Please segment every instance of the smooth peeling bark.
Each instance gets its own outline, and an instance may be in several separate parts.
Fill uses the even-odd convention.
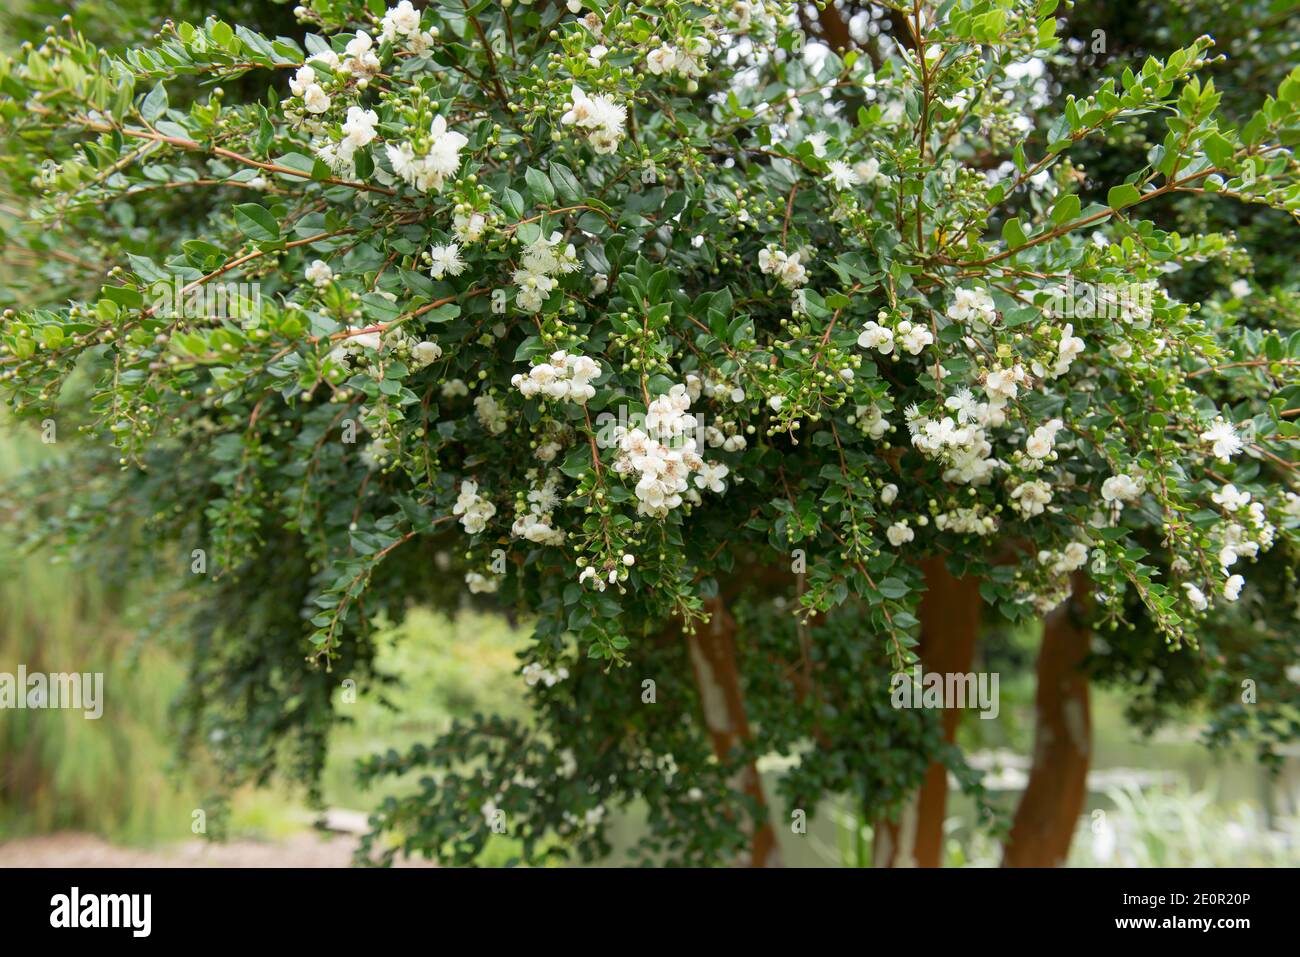
[[[922,562],[927,589],[921,600],[918,615],[921,624],[919,654],[924,673],[965,673],[971,670],[979,627],[982,603],[978,579],[971,577],[955,578],[948,570],[942,557]],[[943,852],[943,833],[948,785],[947,769],[941,762],[931,762],[921,786],[904,805],[895,820],[883,820],[876,823],[872,865],[879,867],[937,867],[941,865]],[[961,717],[960,709],[944,709],[941,718],[944,741],[953,743]]]
[[[697,627],[694,633],[687,636],[688,649],[706,726],[715,753],[720,760],[726,759],[735,747],[749,741],[750,731],[746,715],[735,649],[736,622],[721,601],[715,599],[707,604],[711,617],[709,621]],[[741,769],[735,785],[758,803],[760,822],[751,835],[750,866],[759,867],[781,866],[780,855],[774,831],[767,814],[767,806],[760,775],[754,763],[750,762]]]
[[[1090,645],[1090,632],[1084,623],[1087,610],[1088,582],[1076,576],[1073,597],[1046,616],[1037,669],[1036,718],[1034,757],[1028,783],[1019,803],[1004,854],[1003,865],[1013,867],[1049,867],[1065,864],[1077,823],[1084,806],[1091,747],[1091,732],[1088,677],[1081,668]]]

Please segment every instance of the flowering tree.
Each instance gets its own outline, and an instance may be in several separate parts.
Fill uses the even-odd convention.
[[[219,22],[169,24],[156,42],[113,56],[69,30],[0,64],[0,114],[17,149],[2,162],[26,221],[12,236],[68,298],[4,314],[0,379],[16,410],[111,442],[116,470],[89,451],[72,508],[52,519],[56,531],[80,536],[124,516],[181,550],[195,589],[194,660],[182,727],[189,742],[207,742],[233,783],[284,765],[309,780],[318,775],[341,680],[374,681],[369,621],[415,598],[454,609],[466,601],[529,617],[535,637],[522,671],[537,715],[529,726],[489,717],[458,726],[434,744],[367,762],[367,778],[431,768],[414,794],[385,803],[375,823],[445,861],[473,861],[494,831],[517,839],[523,859],[608,853],[605,809],[642,801],[652,826],[635,852],[649,860],[774,862],[775,830],[840,794],[882,818],[907,801],[940,756],[979,794],[940,723],[890,705],[890,676],[916,659],[927,579],[933,628],[978,618],[981,603],[1012,619],[1075,610],[1112,629],[1141,614],[1155,644],[1194,648],[1206,620],[1250,591],[1248,567],[1298,528],[1293,378],[1300,342],[1174,298],[1162,281],[1173,266],[1227,254],[1230,236],[1165,231],[1142,215],[1171,196],[1215,194],[1296,214],[1300,71],[1240,125],[1220,118],[1208,37],[1126,69],[1040,128],[1033,66],[1057,48],[1055,0],[882,5],[900,40],[842,54],[806,41],[799,10],[785,3],[397,3],[316,0],[297,9],[304,41]],[[1157,116],[1164,132],[1143,163],[1087,203],[1071,152]],[[772,752],[798,760],[780,781],[785,806],[773,813],[755,762]],[[267,94],[233,98],[222,87],[258,77]]]

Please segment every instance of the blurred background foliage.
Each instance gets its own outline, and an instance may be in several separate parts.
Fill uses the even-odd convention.
[[[345,720],[324,750],[321,793],[309,795],[273,786],[241,789],[228,806],[212,801],[221,768],[177,761],[177,740],[195,732],[186,722],[184,596],[160,591],[147,569],[129,567],[107,551],[80,558],[0,537],[0,671],[103,671],[109,707],[99,721],[86,721],[78,711],[8,711],[0,715],[0,840],[65,831],[92,833],[124,845],[159,845],[192,837],[193,811],[205,810],[210,834],[271,840],[308,827],[314,807],[367,810],[416,783],[387,779],[371,790],[358,783],[355,762],[370,755],[401,752],[477,712],[526,721],[518,659],[528,629],[467,611],[451,620],[414,606],[397,626],[382,613],[374,620],[375,674],[360,678],[355,701],[336,701]],[[1124,696],[1101,689],[1094,699],[1094,747],[1087,816],[1081,819],[1070,863],[1086,866],[1262,866],[1300,863],[1300,763],[1293,745],[1275,748],[1272,773],[1258,765],[1241,741],[1255,731],[1246,716],[1187,704],[1236,694],[1235,687],[1206,689],[1206,676],[1190,661],[1185,671],[1162,663],[1160,686]],[[1295,64],[1300,45],[1294,0],[1163,0],[1136,11],[1131,1],[1091,0],[1065,9],[1074,54],[1050,66],[1050,102],[1092,90],[1101,77],[1209,31],[1227,57],[1216,69],[1230,109],[1246,113]],[[1255,254],[1212,262],[1168,280],[1188,300],[1243,275],[1258,292],[1242,310],[1262,326],[1300,326],[1294,258],[1280,213],[1251,207],[1178,199],[1157,215],[1168,228],[1233,231]],[[0,12],[0,48],[11,50],[65,15],[94,41],[118,49],[148,38],[165,18],[194,20],[212,14],[268,34],[301,35],[287,0],[10,0]],[[1001,720],[964,722],[958,743],[985,778],[993,805],[1009,811],[1020,789],[1032,744],[1036,629],[988,622],[976,668],[1001,673]],[[871,830],[847,803],[816,815],[806,838],[778,827],[787,864],[866,866]],[[0,513],[42,507],[6,479],[36,466],[44,471],[50,496],[60,490],[60,457],[84,453],[0,424]],[[997,865],[1001,839],[978,825],[974,801],[954,792],[948,825],[948,865]],[[1148,142],[1140,130],[1130,140],[1079,153],[1078,162],[1098,189],[1140,163]],[[1263,654],[1279,619],[1261,614],[1227,622],[1218,640],[1225,654]],[[35,262],[29,268],[0,267],[0,294],[4,307],[50,293]],[[614,856],[636,843],[642,830],[634,811],[613,827]],[[1277,581],[1294,574],[1295,556],[1278,556]],[[254,74],[235,82],[257,95],[266,80]],[[513,852],[504,840],[485,860],[503,863]],[[765,772],[774,788],[789,771],[775,766]],[[1282,627],[1299,627],[1290,609],[1283,609]],[[130,209],[111,211],[128,230]],[[1113,667],[1142,668],[1150,663],[1124,660]],[[841,4],[848,21],[862,5]],[[0,204],[0,222],[16,213]],[[196,222],[205,210],[186,210]]]

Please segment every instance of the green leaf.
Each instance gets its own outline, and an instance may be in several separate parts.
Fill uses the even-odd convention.
[[[571,478],[579,478],[591,470],[592,462],[590,444],[581,444],[574,448],[566,458],[560,469],[563,474]]]
[[[236,224],[242,233],[255,241],[264,242],[277,241],[280,237],[279,224],[271,212],[258,204],[251,203],[234,206]]]
[[[153,88],[143,101],[140,111],[143,118],[152,125],[168,109],[168,97],[161,80]]]
[[[1007,243],[1009,248],[1014,249],[1024,245],[1027,239],[1022,225],[1018,219],[1012,219],[1005,222],[1001,236]]]
[[[1203,148],[1214,164],[1221,168],[1227,168],[1231,162],[1234,152],[1232,144],[1218,133],[1207,136],[1203,143]]]
[[[559,195],[567,202],[576,203],[581,199],[581,187],[573,172],[566,166],[557,162],[552,162],[549,169],[550,179]]]
[[[1079,197],[1075,194],[1068,194],[1059,198],[1053,207],[1051,213],[1052,222],[1060,226],[1077,218],[1081,210],[1081,203]]]
[[[553,203],[556,193],[550,179],[539,170],[531,167],[525,171],[525,179],[528,187],[528,191],[534,202],[540,205],[549,205]]]
[[[1114,209],[1121,209],[1138,203],[1141,199],[1141,195],[1135,186],[1131,184],[1123,184],[1110,188],[1107,195],[1107,204]]]

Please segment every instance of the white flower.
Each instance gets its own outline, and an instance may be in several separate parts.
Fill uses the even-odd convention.
[[[563,125],[577,127],[585,132],[589,143],[598,154],[607,154],[615,152],[623,135],[623,128],[626,121],[626,107],[617,103],[607,94],[588,95],[576,84],[571,87],[571,102],[560,120]]]
[[[1195,584],[1186,582],[1181,585],[1186,592],[1189,601],[1195,610],[1200,611],[1206,610],[1208,606],[1208,600],[1202,591]]]
[[[506,411],[490,394],[479,394],[474,401],[476,415],[483,426],[491,434],[498,435],[506,431],[509,425],[508,417]]]
[[[829,163],[827,179],[839,190],[846,190],[861,184],[861,178],[848,164],[840,160],[834,160]]]
[[[807,282],[807,271],[801,261],[802,252],[788,254],[770,245],[759,251],[759,266],[762,273],[776,276],[782,284],[791,289],[799,287]]]
[[[471,594],[486,593],[495,593],[499,587],[499,578],[486,576],[478,572],[473,571],[466,573],[465,580]]]
[[[815,132],[806,137],[806,140],[810,145],[814,154],[817,158],[824,158],[826,154],[826,143],[828,138],[828,134],[821,132]]]
[[[1230,284],[1229,291],[1233,297],[1239,299],[1243,299],[1249,296],[1252,288],[1249,282],[1244,279],[1239,279]]]
[[[693,480],[699,488],[721,493],[725,491],[725,484],[722,480],[726,477],[729,471],[725,464],[715,463],[705,463]]]
[[[457,213],[453,220],[453,231],[462,242],[469,243],[477,242],[486,232],[487,221],[484,215],[480,213]]]
[[[1023,377],[1023,371],[1018,365],[1010,369],[996,369],[989,371],[985,379],[984,387],[990,406],[997,408],[1003,408],[1009,400],[1015,398],[1018,393],[1018,383]]]
[[[898,324],[897,331],[900,337],[900,343],[903,349],[912,355],[918,355],[928,345],[934,342],[932,333],[921,324],[903,320]]]
[[[534,662],[524,666],[521,670],[521,674],[529,686],[535,686],[540,682],[549,688],[570,676],[568,670],[561,665],[554,672],[539,663]]]
[[[431,144],[425,162],[437,176],[445,177],[453,175],[461,165],[460,152],[468,143],[468,139],[461,133],[448,130],[445,118],[439,115],[432,122],[430,130]]]
[[[987,289],[981,288],[970,289],[958,288],[954,293],[954,298],[947,311],[947,316],[957,323],[991,324],[996,317],[996,309],[992,298]]]
[[[1025,444],[1026,454],[1035,459],[1045,459],[1053,450],[1055,435],[1064,426],[1061,419],[1053,419],[1048,423],[1035,429],[1033,433],[1028,437]]]
[[[857,339],[858,346],[869,349],[873,348],[882,354],[889,354],[893,352],[894,346],[894,334],[893,330],[874,321],[868,321]]]
[[[898,486],[892,483],[888,483],[880,489],[880,500],[883,505],[891,505],[897,498],[899,491]]]
[[[1235,574],[1229,577],[1225,582],[1223,586],[1222,591],[1224,598],[1229,601],[1236,601],[1239,597],[1245,582],[1243,576]]]
[[[1038,480],[1032,480],[1020,484],[1010,492],[1011,503],[1021,514],[1027,517],[1032,517],[1042,514],[1052,499],[1052,490],[1045,482]]]
[[[906,521],[899,521],[890,525],[886,531],[886,536],[889,542],[892,546],[897,547],[914,540],[915,534]]]
[[[1213,453],[1221,463],[1228,463],[1231,457],[1242,450],[1243,444],[1233,424],[1221,418],[1216,419],[1210,428],[1200,434],[1200,439],[1211,444]]]
[[[461,166],[460,151],[467,145],[468,139],[462,134],[448,129],[445,118],[439,115],[431,123],[429,148],[423,156],[417,156],[410,143],[388,144],[385,149],[394,171],[401,179],[421,192],[442,191],[446,178],[455,174]]]
[[[375,138],[375,127],[378,121],[378,115],[372,110],[363,110],[355,105],[348,109],[347,117],[342,127],[345,142],[353,149],[367,145]]]
[[[1088,556],[1088,550],[1086,544],[1079,542],[1072,542],[1065,547],[1062,558],[1066,567],[1065,571],[1072,571],[1081,567],[1086,563]]]
[[[460,246],[453,241],[444,245],[431,245],[429,256],[431,261],[430,272],[432,278],[442,280],[446,275],[459,276],[465,269],[465,264],[460,257]]]
[[[345,353],[354,352],[361,349],[369,349],[377,351],[382,347],[382,332],[361,332],[355,328],[348,328],[342,347]]]
[[[484,530],[488,521],[496,514],[496,508],[491,502],[479,495],[477,483],[470,480],[464,480],[461,484],[459,496],[453,507],[453,514],[461,516],[460,520],[466,532],[470,534],[476,534]]]
[[[871,157],[866,160],[854,164],[853,171],[860,182],[866,185],[888,185],[891,181],[889,177],[880,172],[880,163],[875,157]]]
[[[289,82],[290,91],[294,96],[303,97],[310,86],[318,85],[316,71],[308,64],[304,64],[298,68]]]
[[[413,358],[418,367],[427,366],[441,357],[442,353],[441,347],[434,341],[421,341],[412,347],[411,352]]]
[[[602,374],[599,363],[587,356],[571,355],[563,351],[557,351],[549,356],[550,361],[535,362],[527,375],[515,374],[510,382],[526,397],[539,396],[582,404],[595,395],[595,389],[590,383]],[[652,414],[655,407],[653,402],[651,408]]]
[[[1230,483],[1223,486],[1221,490],[1211,494],[1211,499],[1229,512],[1235,512],[1247,507],[1251,500],[1251,494],[1247,492],[1239,492],[1234,485]]]
[[[958,422],[964,423],[977,420],[979,405],[975,400],[974,396],[969,388],[962,387],[956,394],[947,398],[944,404],[946,408],[956,412]]]
[[[340,67],[340,57],[331,49],[326,49],[309,56],[307,63],[320,62],[326,64],[331,70],[338,70]]]
[[[1058,349],[1058,355],[1054,370],[1055,374],[1059,376],[1066,373],[1075,359],[1085,350],[1085,344],[1082,339],[1073,335],[1073,324],[1067,324],[1062,331],[1062,335]]]
[[[377,73],[381,65],[376,55],[372,50],[373,40],[365,30],[358,30],[353,39],[348,42],[345,47],[345,58],[341,66],[343,72],[368,74]]]
[[[420,32],[421,17],[419,12],[414,9],[410,0],[401,0],[396,6],[387,10],[382,20],[382,32],[385,39],[392,42],[397,35],[408,37]]]
[[[305,278],[318,288],[325,286],[333,279],[332,269],[322,260],[316,259],[305,269]]]
[[[1143,492],[1143,482],[1126,474],[1109,476],[1102,484],[1101,491],[1103,500],[1112,504],[1118,503],[1123,504],[1137,500]]]
[[[676,68],[678,57],[678,50],[670,44],[666,43],[646,54],[647,67],[653,75],[662,75],[670,73]]]
[[[313,83],[306,88],[303,95],[305,108],[310,112],[316,114],[324,113],[329,109],[331,102],[330,98],[319,85]]]

